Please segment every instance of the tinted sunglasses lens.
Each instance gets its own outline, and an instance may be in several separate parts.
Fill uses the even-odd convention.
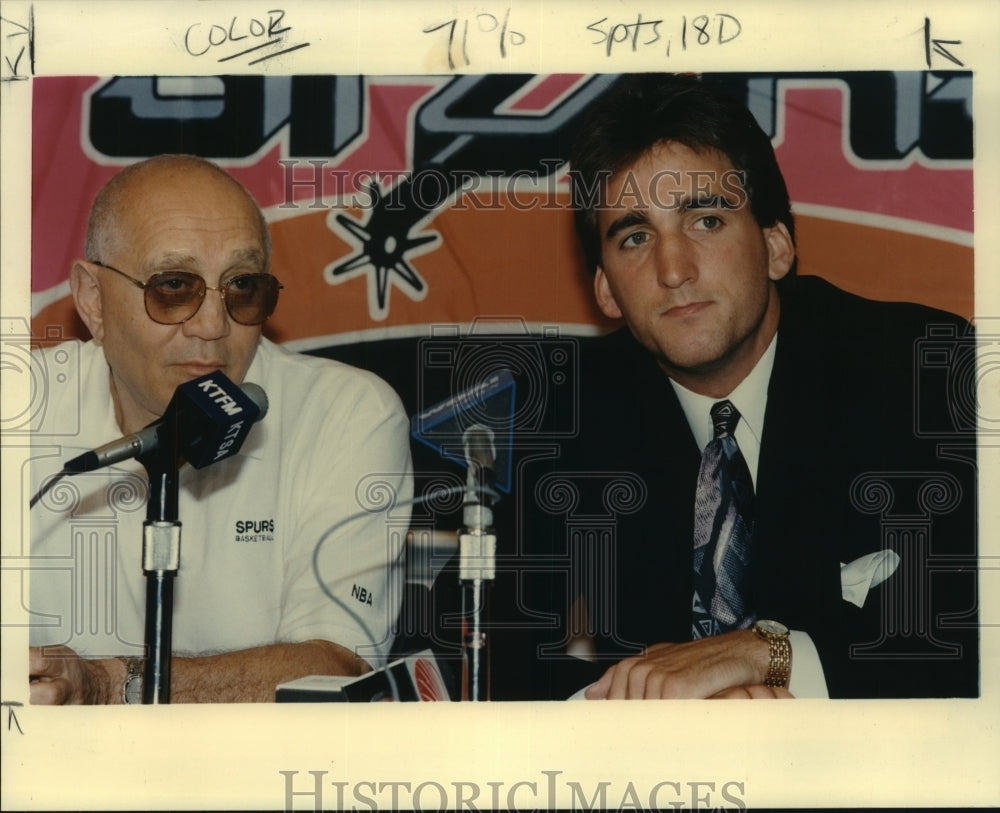
[[[183,272],[168,272],[155,275],[148,280],[145,287],[145,304],[147,312],[151,319],[162,324],[178,324],[192,317],[199,307],[206,291],[205,281],[199,275]]]
[[[276,278],[269,274],[247,274],[232,278],[225,285],[225,302],[229,313],[233,320],[243,325],[255,325],[263,323],[273,312],[276,306],[280,286]]]

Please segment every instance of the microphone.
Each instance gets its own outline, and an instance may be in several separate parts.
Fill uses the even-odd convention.
[[[463,508],[463,521],[466,528],[478,537],[489,533],[493,522],[492,507],[499,496],[495,489],[495,457],[494,432],[481,424],[475,424],[467,428],[463,433],[464,452],[468,465],[465,502]],[[460,534],[460,552],[462,547]]]
[[[250,382],[238,387],[219,371],[200,377],[179,386],[162,417],[140,430],[80,455],[64,465],[64,473],[75,474],[92,471],[130,458],[142,456],[166,447],[175,425],[177,448],[192,466],[199,469],[237,453],[253,424],[265,416],[268,409],[268,400],[263,388]]]
[[[480,424],[476,424],[467,428],[463,433],[464,452],[469,468],[469,474],[468,479],[471,484],[481,477],[484,485],[492,489],[495,483],[495,447],[494,442],[495,436],[492,430]]]

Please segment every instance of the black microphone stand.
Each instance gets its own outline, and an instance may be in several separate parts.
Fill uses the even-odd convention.
[[[145,637],[147,656],[145,664],[142,699],[144,704],[166,704],[170,702],[170,671],[172,644],[173,580],[179,568],[180,554],[181,524],[178,517],[179,489],[178,475],[179,463],[177,423],[175,412],[173,421],[166,421],[160,428],[160,442],[154,450],[137,458],[146,469],[149,477],[149,495],[146,520],[143,526],[143,569],[147,582]]]
[[[494,494],[489,469],[475,461],[469,461],[466,496],[463,508],[463,527],[459,533],[459,575],[462,599],[462,639],[463,663],[462,700],[485,701],[490,700],[490,643],[486,630],[489,618],[490,588],[495,578],[496,545],[497,539],[492,526],[493,518],[490,495]]]

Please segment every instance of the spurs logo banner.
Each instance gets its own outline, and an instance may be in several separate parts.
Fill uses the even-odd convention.
[[[98,188],[124,164],[160,152],[190,152],[214,159],[245,184],[263,207],[273,234],[275,272],[285,286],[277,312],[265,326],[268,337],[297,349],[322,351],[381,340],[427,337],[434,327],[502,316],[528,334],[557,330],[562,336],[595,334],[613,326],[594,307],[572,228],[566,158],[582,109],[615,78],[611,75],[503,75],[400,77],[375,76],[37,77],[33,87],[33,335],[84,335],[68,296],[67,271],[81,251],[88,208]],[[775,144],[797,215],[800,273],[824,276],[843,287],[874,298],[919,300],[971,317],[973,281],[972,76],[964,73],[857,72],[841,74],[728,74],[720,77],[749,105]]]

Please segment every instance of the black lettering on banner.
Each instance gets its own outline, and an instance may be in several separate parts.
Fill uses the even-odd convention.
[[[185,77],[119,77],[102,84],[87,97],[90,143],[95,151],[109,157],[149,156],[174,149],[179,141],[197,145],[198,153],[219,160],[246,158],[266,150],[275,138],[283,138],[282,153],[294,159],[336,159],[364,137],[366,83],[379,81],[355,76],[225,76]],[[500,177],[541,166],[540,178],[552,176],[564,163],[566,138],[572,134],[580,108],[602,91],[616,76],[606,74],[582,80],[559,104],[538,115],[504,115],[504,104],[538,76],[488,74],[457,77],[445,83],[415,111],[413,176],[423,168],[434,168],[453,180],[452,193],[462,185],[459,180],[493,175]],[[972,73],[883,72],[795,74],[796,80],[814,78],[845,83],[848,88],[850,145],[858,157],[868,160],[904,159],[917,148],[928,158],[942,160],[972,160]],[[782,74],[712,74],[714,78],[750,104],[766,132],[775,135],[774,101]],[[731,39],[739,21],[720,13],[716,40]],[[605,38],[611,30],[600,21],[590,27]]]
[[[245,158],[259,153],[281,132],[289,155],[335,158],[362,134],[364,117],[364,82],[359,76],[275,76],[228,75],[217,77],[118,77],[100,86],[89,96],[90,116],[89,138],[95,151],[110,157],[148,156],[176,150],[177,143],[196,144],[198,153],[214,159]]]

